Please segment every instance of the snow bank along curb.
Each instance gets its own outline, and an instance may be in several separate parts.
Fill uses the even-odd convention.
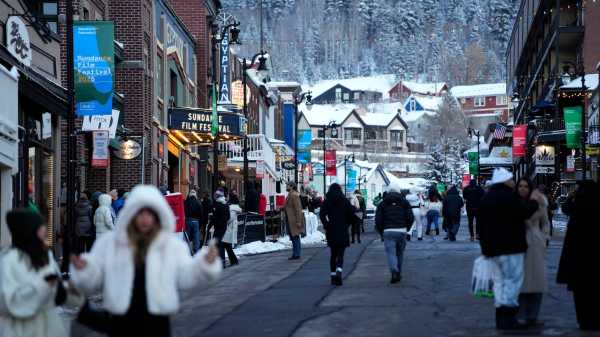
[[[273,252],[291,249],[292,245],[288,236],[281,238],[276,242],[265,242],[257,241],[246,244],[234,249],[235,255],[253,255]],[[300,239],[303,245],[318,245],[325,244],[325,235],[318,231],[310,234]]]

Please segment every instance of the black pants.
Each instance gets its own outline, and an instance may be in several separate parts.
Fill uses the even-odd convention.
[[[600,313],[597,308],[598,304],[600,301],[600,293],[594,289],[582,289],[573,291],[573,294],[578,324],[582,330],[600,330]]]
[[[90,251],[94,241],[94,237],[92,236],[79,236],[81,237],[77,237],[77,246],[78,252],[79,254],[83,253],[88,252]]]
[[[337,267],[338,268],[343,268],[344,255],[346,247],[342,246],[330,246],[331,255],[330,260],[330,270],[332,273],[336,272]]]
[[[361,239],[361,234],[362,220],[361,220],[354,224],[353,223],[351,228],[352,234],[352,242],[354,242],[356,237],[357,238],[359,242]]]
[[[520,310],[519,315],[523,318],[528,321],[533,321],[537,320],[540,310],[542,301],[543,293],[521,293],[519,296],[519,302]]]
[[[219,254],[223,263],[224,268],[225,266],[225,253],[226,251],[229,258],[230,264],[230,265],[237,264],[238,262],[237,256],[235,254],[232,247],[232,244],[219,241],[218,247],[219,249]]]
[[[467,213],[469,230],[470,236],[474,238],[477,233],[477,229],[476,226],[478,223],[477,209],[469,208],[467,208]]]

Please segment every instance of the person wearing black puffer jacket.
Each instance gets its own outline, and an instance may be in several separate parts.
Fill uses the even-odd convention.
[[[221,260],[223,264],[223,268],[225,268],[225,246],[222,241],[225,235],[227,228],[228,222],[230,218],[230,209],[228,204],[225,198],[224,191],[219,188],[214,194],[213,215],[210,227],[214,227],[214,232],[213,237],[217,240],[218,244],[219,253]]]
[[[447,197],[444,199],[442,212],[445,221],[447,221],[448,227],[448,237],[450,241],[456,241],[456,236],[460,227],[461,212],[464,205],[463,199],[460,197],[456,186],[452,186],[448,192]]]
[[[400,282],[401,278],[403,254],[405,249],[408,231],[414,221],[414,217],[411,206],[402,193],[400,187],[396,182],[391,182],[388,192],[381,203],[377,208],[375,221],[376,227],[383,239],[389,266],[392,276],[390,283],[396,283]]]

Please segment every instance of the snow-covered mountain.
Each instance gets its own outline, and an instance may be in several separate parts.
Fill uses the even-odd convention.
[[[222,0],[224,11],[234,15],[241,23],[242,54],[251,55],[259,51],[261,47],[260,3],[262,2],[263,46],[273,57],[274,79],[293,80],[310,83],[321,79],[344,78],[377,74],[395,74],[400,78],[408,80],[445,81],[452,85],[504,81],[505,49],[511,33],[513,20],[519,1],[515,0]]]

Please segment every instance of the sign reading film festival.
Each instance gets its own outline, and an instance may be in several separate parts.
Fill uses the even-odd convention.
[[[75,108],[77,116],[102,115],[112,115],[112,106],[114,83],[114,28],[112,22],[104,21],[75,21],[73,29],[74,67]]]
[[[213,118],[213,113],[209,109],[191,108],[171,108],[169,111],[169,129],[181,132],[178,137],[183,139],[187,143],[209,143]],[[218,111],[218,132],[219,138],[230,140],[241,137],[245,133],[246,127],[246,120],[242,115],[231,112]]]
[[[299,164],[307,164],[311,162],[311,156],[312,134],[312,130],[298,130],[298,150],[297,155]]]
[[[524,157],[526,148],[527,125],[515,125],[513,128],[513,157]]]
[[[566,144],[567,148],[573,149],[577,149],[581,148],[581,135],[582,111],[582,106],[575,106],[571,107],[564,107],[564,115],[566,135]]]
[[[472,175],[478,175],[479,173],[479,153],[477,152],[468,152],[469,168],[469,173]]]

